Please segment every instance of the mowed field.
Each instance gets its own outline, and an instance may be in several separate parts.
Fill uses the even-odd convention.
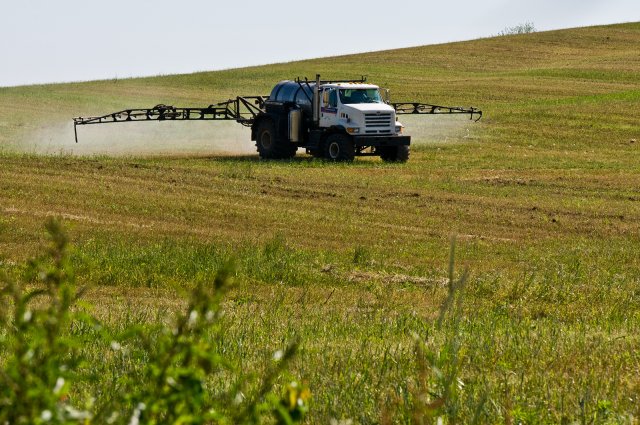
[[[298,337],[301,349],[290,365],[291,374],[307,382],[313,395],[309,424],[351,419],[355,423],[377,423],[387,417],[406,424],[417,404],[420,356],[415,353],[416,338],[444,357],[455,333],[458,394],[448,418],[489,423],[635,423],[640,412],[640,22],[487,39],[216,72],[0,89],[0,268],[19,275],[26,260],[40,251],[47,238],[42,224],[48,216],[62,217],[74,244],[73,258],[79,282],[93,286],[85,298],[94,306],[94,315],[115,326],[152,321],[183,304],[180,292],[208,278],[230,258],[236,259],[235,286],[225,302],[225,353],[244,369],[259,369],[272,354]],[[408,164],[384,164],[377,158],[360,158],[351,164],[326,163],[301,153],[291,161],[261,161],[243,145],[242,154],[230,153],[229,138],[242,141],[243,135],[217,122],[198,127],[197,143],[190,139],[190,123],[152,123],[79,128],[80,145],[74,146],[71,118],[163,103],[179,106],[204,106],[238,95],[268,94],[275,81],[320,73],[325,78],[368,77],[369,81],[391,89],[393,100],[480,107],[485,117],[476,124],[461,117],[411,116],[403,120],[414,142]],[[438,328],[434,321],[446,296],[451,236],[456,236],[455,275],[470,270],[455,328]],[[105,362],[95,366],[117,374],[116,366]],[[438,399],[437,376],[429,398]],[[101,359],[100,346],[90,354]]]

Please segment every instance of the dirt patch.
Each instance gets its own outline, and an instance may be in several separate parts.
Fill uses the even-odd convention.
[[[483,235],[469,234],[460,234],[456,236],[459,237],[457,238],[464,240],[484,240],[496,242],[516,242],[516,240],[511,238],[504,238],[487,236]]]
[[[79,215],[67,213],[51,211],[45,211],[25,210],[11,207],[2,209],[3,213],[13,214],[29,215],[39,217],[60,217],[67,220],[84,222],[103,225],[111,225],[125,226],[139,228],[151,228],[151,224],[145,224],[130,222],[126,222],[114,220],[105,220],[83,215]]]
[[[413,284],[423,286],[446,286],[448,282],[448,278],[440,277],[435,278],[431,277],[426,277],[412,276],[403,274],[379,272],[354,271],[345,275],[350,282],[359,282],[376,281],[388,284]]]

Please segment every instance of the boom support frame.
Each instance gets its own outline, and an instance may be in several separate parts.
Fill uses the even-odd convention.
[[[476,122],[482,118],[482,112],[480,109],[473,107],[454,107],[412,102],[404,102],[400,103],[389,103],[395,110],[397,115],[412,114],[469,114],[472,121],[477,114]]]
[[[78,143],[77,125],[85,125],[127,122],[156,121],[198,121],[231,120],[247,127],[252,127],[258,116],[266,111],[265,104],[270,96],[239,96],[233,99],[203,107],[178,107],[160,104],[150,108],[140,108],[128,109],[100,116],[73,118],[75,142]],[[392,102],[388,104],[394,108],[396,115],[415,114],[469,114],[471,120],[479,121],[482,117],[482,110],[473,107],[446,106],[415,102]],[[322,84],[340,82],[361,83],[366,82],[366,76],[358,80],[321,80],[317,75],[313,99],[309,98],[310,103],[319,103],[318,87]],[[296,82],[302,87],[303,83],[311,88],[309,80],[297,78]],[[320,110],[319,105],[314,105],[314,113]]]
[[[268,96],[239,96],[234,99],[200,108],[195,107],[177,107],[161,104],[157,105],[152,108],[144,108],[128,109],[100,116],[88,117],[73,117],[75,142],[78,143],[77,125],[84,125],[126,122],[155,121],[190,121],[213,120],[232,120],[250,128],[258,114],[264,111],[264,103]]]

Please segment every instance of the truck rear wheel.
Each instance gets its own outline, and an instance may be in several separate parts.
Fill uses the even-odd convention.
[[[285,140],[278,139],[276,136],[275,126],[272,120],[268,119],[264,119],[258,123],[256,134],[256,146],[260,157],[266,159],[283,159],[292,158],[295,154],[297,150],[297,146],[294,144]]]
[[[407,162],[409,158],[410,151],[409,146],[385,146],[377,148],[379,153],[382,160],[386,162]]]
[[[353,140],[345,134],[336,133],[328,136],[324,145],[324,152],[326,160],[335,161],[353,161],[355,154],[355,150]]]

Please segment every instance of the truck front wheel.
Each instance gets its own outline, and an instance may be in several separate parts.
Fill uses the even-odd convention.
[[[378,148],[378,151],[382,160],[386,162],[407,162],[409,158],[409,152],[410,154],[409,146],[384,146]]]
[[[331,161],[353,161],[355,154],[355,150],[353,141],[348,135],[337,133],[336,134],[332,134],[326,139],[324,147],[325,158]]]

